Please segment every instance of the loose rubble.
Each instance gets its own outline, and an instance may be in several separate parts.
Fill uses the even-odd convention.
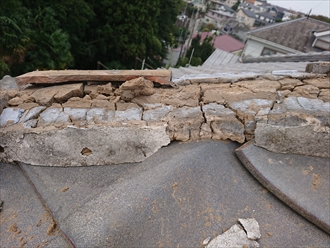
[[[209,243],[206,247],[208,248],[229,247],[235,247],[240,248],[244,247],[249,248],[255,248],[259,247],[258,242],[254,241],[261,237],[260,233],[259,226],[256,220],[251,218],[252,219],[239,219],[239,221],[243,226],[245,230],[241,229],[239,225],[234,225],[227,231],[213,239]]]
[[[246,219],[238,219],[238,220],[243,227],[247,234],[247,236],[249,239],[256,240],[261,238],[261,236],[258,222],[253,218],[250,218]]]
[[[330,77],[310,74],[295,77],[291,76],[261,75],[236,76],[234,81],[229,78],[215,81],[204,77],[202,83],[190,83],[184,86],[170,87],[154,87],[153,82],[143,77],[138,77],[121,84],[109,82],[83,82],[81,78],[79,83],[61,84],[44,87],[34,85],[20,89],[1,89],[0,94],[0,124],[1,146],[0,160],[6,162],[19,159],[23,162],[41,165],[56,165],[55,161],[44,160],[39,162],[29,159],[21,152],[19,157],[15,155],[19,143],[27,143],[23,140],[33,133],[42,136],[51,130],[53,137],[71,127],[88,132],[103,127],[112,132],[120,127],[130,128],[141,134],[147,129],[153,130],[148,137],[151,141],[157,139],[156,130],[161,130],[163,141],[157,147],[169,144],[167,140],[187,141],[205,139],[223,140],[228,139],[242,143],[255,138],[256,145],[277,152],[330,157],[328,149],[330,133],[329,127],[330,101]],[[130,158],[101,160],[94,151],[89,159],[82,161],[79,155],[71,158],[73,162],[64,163],[68,165],[85,165],[133,162]],[[43,149],[37,152],[44,158],[53,156],[49,149]],[[36,140],[29,140],[30,148],[24,151],[31,153],[32,147],[39,147]],[[72,140],[72,144],[78,144],[80,136],[72,136],[77,140]],[[98,143],[101,149],[108,143],[104,140],[104,144]],[[33,82],[33,77],[29,77],[27,82]],[[56,145],[49,142],[49,148]],[[9,136],[17,137],[17,142]],[[133,140],[125,140],[127,145]]]

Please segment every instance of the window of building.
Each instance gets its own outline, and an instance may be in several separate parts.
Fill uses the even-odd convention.
[[[242,16],[238,16],[238,21],[240,22],[244,22],[244,17]]]
[[[274,50],[266,47],[264,47],[261,53],[261,56],[269,55],[273,55],[277,53],[278,52]]]

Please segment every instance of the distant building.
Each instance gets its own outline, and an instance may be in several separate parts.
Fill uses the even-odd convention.
[[[215,8],[216,9],[220,7],[222,5],[226,5],[230,7],[231,7],[236,4],[237,0],[206,0],[205,3],[206,4],[208,4],[211,8]]]
[[[330,28],[329,24],[321,21],[310,18],[301,18],[272,25],[253,30],[248,32],[246,44],[242,56],[245,57],[249,56],[251,57],[255,57],[267,55],[282,54],[297,54],[313,52],[321,52],[325,50],[329,50],[330,38]]]
[[[213,37],[213,43],[214,48],[223,50],[224,51],[231,53],[236,53],[236,54],[242,51],[245,45],[244,43],[226,34],[218,36],[214,35],[210,32],[201,32],[197,34],[192,35],[194,39],[197,35],[200,35],[201,37],[201,42],[207,37]]]
[[[236,17],[235,16],[235,11],[226,5],[221,4],[217,9],[218,10],[209,10],[206,14],[203,21],[205,23],[210,23],[214,24],[216,28],[220,29],[224,26],[223,25],[228,19]]]
[[[237,20],[241,23],[243,23],[251,28],[263,26],[275,23],[275,17],[271,15],[267,12],[254,12],[250,10],[243,8],[242,8],[237,12],[236,16]]]

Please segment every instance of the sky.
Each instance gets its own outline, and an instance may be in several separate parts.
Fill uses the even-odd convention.
[[[311,8],[312,10],[311,14],[320,15],[330,17],[330,0],[268,0],[267,2],[272,4],[275,5],[289,9],[293,9],[293,10],[302,12],[306,14],[308,14]]]

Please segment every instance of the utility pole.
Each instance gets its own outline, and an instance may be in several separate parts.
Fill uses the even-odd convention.
[[[183,30],[181,30],[179,40],[179,42],[180,44],[182,37],[185,41],[186,33],[186,21],[184,18],[184,23],[183,28],[184,26],[185,30],[183,37],[182,36]],[[179,61],[181,56],[184,45],[184,44],[185,43],[181,44],[181,47],[177,63],[177,65]],[[187,1],[186,3],[183,15],[184,15],[185,18],[186,16],[186,11],[188,3]]]
[[[195,14],[195,17],[194,15],[194,11],[192,17],[193,19],[194,17],[192,24],[192,28],[189,39],[187,45],[187,49],[185,49],[184,56],[182,57],[186,57],[186,55],[187,51],[190,46],[190,45],[192,38],[195,27],[196,21],[198,14],[198,9]]]

